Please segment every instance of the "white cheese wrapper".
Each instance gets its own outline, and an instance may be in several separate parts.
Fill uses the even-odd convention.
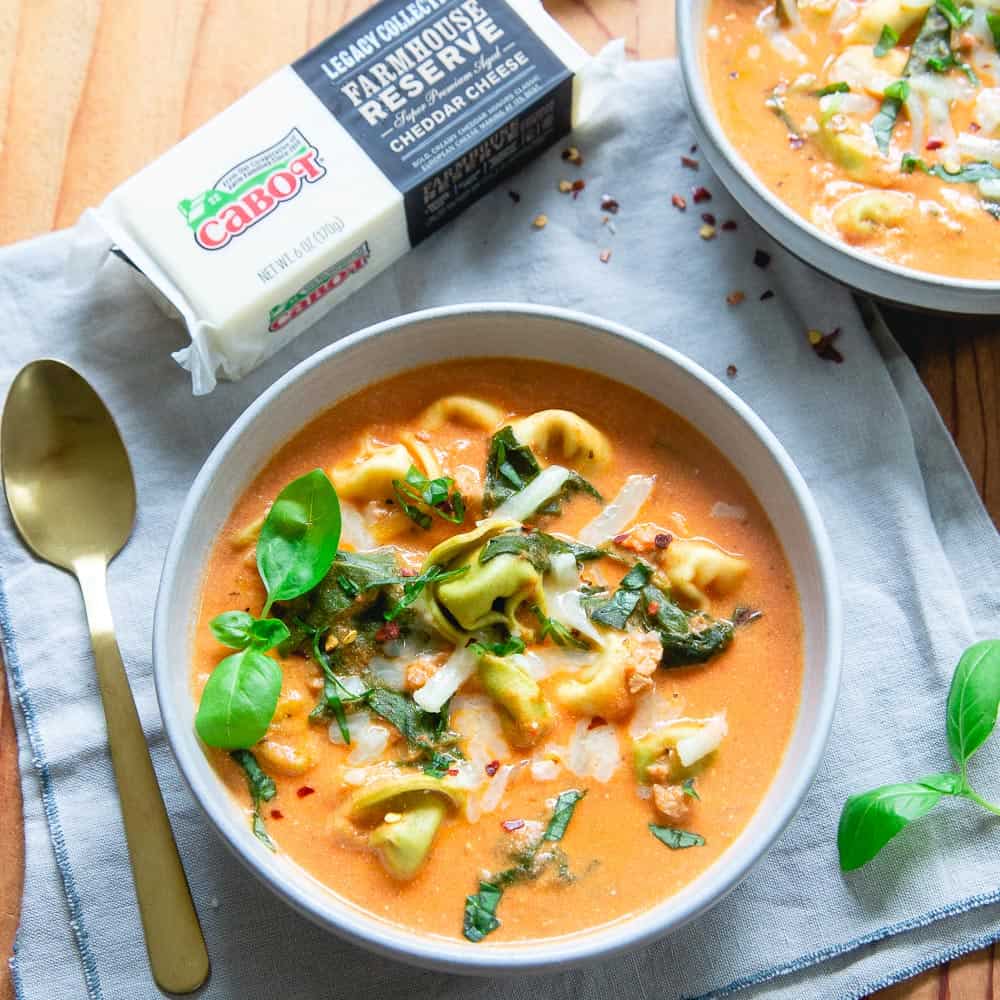
[[[527,161],[562,138],[597,106],[606,70],[588,72],[594,61],[546,14],[538,0],[384,0],[292,65],[286,66],[110,194],[96,211],[96,218],[117,250],[139,270],[159,301],[180,316],[190,333],[191,345],[174,356],[191,373],[195,394],[209,393],[219,378],[238,380]]]

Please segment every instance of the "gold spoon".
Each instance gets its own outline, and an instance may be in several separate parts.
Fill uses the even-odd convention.
[[[165,991],[181,994],[195,991],[209,975],[208,954],[117,644],[106,587],[106,566],[128,541],[135,515],[135,485],[127,453],[110,413],[89,383],[71,367],[55,360],[40,360],[23,368],[12,383],[3,411],[0,444],[4,488],[13,519],[26,545],[39,557],[75,574],[82,589],[106,720],[109,745],[150,964],[155,982]]]

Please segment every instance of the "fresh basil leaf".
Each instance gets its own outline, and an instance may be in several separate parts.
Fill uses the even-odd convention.
[[[258,570],[267,590],[267,598],[262,615],[266,617],[273,602],[290,600],[312,590],[327,574],[336,556],[341,527],[340,507],[336,491],[326,474],[319,468],[289,483],[278,496],[262,526],[256,549]]]
[[[553,642],[559,646],[587,650],[591,649],[588,641],[574,632],[558,621],[545,615],[538,605],[533,605],[532,610],[541,624],[541,640],[552,638]]]
[[[503,894],[503,889],[494,883],[483,881],[479,883],[479,892],[466,898],[463,925],[463,935],[471,942],[478,942],[501,925],[496,913]]]
[[[437,778],[444,778],[460,759],[454,752],[444,752],[436,750],[431,753],[429,758],[423,762],[421,766],[424,773]]]
[[[874,55],[879,58],[883,57],[897,45],[899,37],[896,31],[889,24],[884,24],[881,31],[880,36],[874,48]]]
[[[447,477],[429,479],[415,466],[411,466],[404,480],[393,480],[393,487],[396,498],[406,516],[426,530],[430,528],[433,515],[454,524],[461,524],[464,520],[466,508],[463,496],[454,486],[454,479]]]
[[[988,738],[995,728],[1000,707],[1000,640],[987,640],[975,644],[965,651],[956,668],[948,695],[946,713],[946,729],[949,748],[953,758],[964,770],[968,761]]]
[[[947,795],[961,795],[966,791],[966,786],[961,774],[953,772],[946,772],[925,776],[919,779],[917,783],[939,791]]]
[[[682,782],[682,791],[684,795],[698,800],[702,799],[700,795],[694,787],[695,778],[689,777]]]
[[[944,793],[938,788],[919,782],[910,782],[884,786],[848,798],[843,808],[838,827],[837,840],[841,870],[846,871],[855,870],[874,858],[888,842],[913,821],[923,816],[936,806]]]
[[[575,789],[570,789],[560,793],[557,798],[552,815],[543,834],[543,840],[553,842],[559,842],[563,837],[577,805],[586,793]]]
[[[605,551],[567,539],[562,539],[544,532],[534,530],[526,532],[512,531],[497,535],[490,539],[484,547],[478,559],[482,565],[501,555],[514,554],[526,559],[542,574],[550,569],[552,556],[556,554],[572,554],[578,564],[607,556]]]
[[[849,93],[851,89],[849,83],[842,81],[831,83],[815,91],[813,96],[820,97],[827,96],[838,93]]]
[[[263,738],[274,714],[281,688],[282,672],[277,662],[256,649],[247,648],[222,660],[209,677],[202,694],[195,720],[196,731],[206,745],[227,749],[238,749],[250,747]]]
[[[908,98],[910,94],[910,83],[905,79],[900,79],[890,84],[885,88],[884,93],[885,97],[894,99],[900,102],[905,102]]]
[[[676,850],[699,846],[703,846],[706,842],[704,837],[698,834],[680,829],[652,824],[648,824],[649,829],[653,836],[670,848]]]
[[[286,624],[278,618],[261,618],[254,621],[250,628],[250,638],[252,646],[259,651],[265,652],[278,646],[289,638],[290,632]]]
[[[951,27],[957,30],[961,29],[972,18],[973,14],[972,10],[965,8],[961,8],[952,0],[937,0],[936,5],[937,10],[943,14],[948,21]]]
[[[234,649],[243,649],[250,645],[251,641],[250,630],[257,619],[249,613],[240,611],[229,611],[217,615],[209,624],[212,633],[219,642]]]
[[[273,851],[276,850],[276,846],[267,831],[261,813],[261,803],[273,799],[277,791],[274,781],[262,771],[255,757],[249,750],[240,749],[230,752],[231,758],[243,769],[251,797],[253,809],[252,828],[254,835]]]
[[[520,491],[540,473],[541,467],[531,449],[517,440],[512,427],[507,425],[493,435],[487,459],[483,503],[483,514],[488,514],[511,496]]]
[[[986,21],[991,33],[995,48],[1000,52],[1000,13],[992,11],[986,11]]]

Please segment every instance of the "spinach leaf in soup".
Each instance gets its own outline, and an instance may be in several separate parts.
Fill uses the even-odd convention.
[[[543,835],[543,840],[555,842],[560,841],[564,835],[577,805],[586,793],[575,789],[570,789],[559,794],[555,803],[554,810]]]
[[[686,666],[703,663],[725,650],[734,638],[734,626],[730,621],[713,617],[705,612],[682,609],[651,583],[644,588],[639,606],[644,629],[658,632],[663,648],[662,667]]]
[[[281,688],[282,676],[281,668],[275,660],[254,648],[246,648],[222,660],[209,677],[202,694],[195,720],[195,726],[199,736],[207,745],[230,750],[248,748],[263,738],[274,714]]]
[[[588,560],[600,559],[608,554],[604,551],[569,539],[562,539],[538,530],[524,531],[517,530],[493,536],[485,545],[479,557],[479,563],[484,564],[501,555],[512,554],[528,560],[542,574],[550,569],[552,556],[558,554],[572,554],[579,565]]]
[[[673,850],[684,849],[699,846],[703,846],[706,842],[704,837],[695,833],[672,827],[649,824],[649,829],[655,838]]]
[[[588,610],[591,620],[618,630],[624,630],[629,619],[635,610],[642,595],[642,590],[652,577],[652,569],[644,563],[638,562],[624,577],[615,593],[604,602],[589,602]]]
[[[258,570],[267,591],[262,617],[266,617],[274,601],[288,601],[312,590],[327,574],[337,553],[341,527],[340,507],[336,491],[326,474],[319,468],[291,482],[281,491],[262,525],[256,548]]]
[[[271,801],[275,796],[277,791],[275,783],[260,767],[254,755],[248,749],[233,750],[229,755],[243,770],[251,797],[253,813],[252,820],[252,828],[254,835],[272,851],[276,851],[276,846],[267,831],[261,812],[261,803]]]

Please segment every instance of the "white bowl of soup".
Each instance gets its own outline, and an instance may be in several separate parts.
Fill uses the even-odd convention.
[[[320,925],[367,948],[424,966],[479,975],[562,968],[651,942],[693,918],[737,885],[788,823],[809,787],[829,733],[839,680],[840,612],[830,545],[808,488],[775,437],[735,394],[678,352],[616,324],[565,310],[498,304],[440,308],[389,321],[335,343],[298,366],[251,405],[213,451],[191,488],[167,553],[153,632],[155,677],[165,727],[181,770],[211,822],[240,859],[273,891]]]
[[[949,3],[942,6],[926,0],[688,0],[677,4],[678,40],[684,79],[700,144],[722,181],[746,210],[779,242],[824,273],[875,296],[928,309],[991,314],[1000,310],[1000,263],[993,249],[1000,229],[1000,15],[985,4]]]

